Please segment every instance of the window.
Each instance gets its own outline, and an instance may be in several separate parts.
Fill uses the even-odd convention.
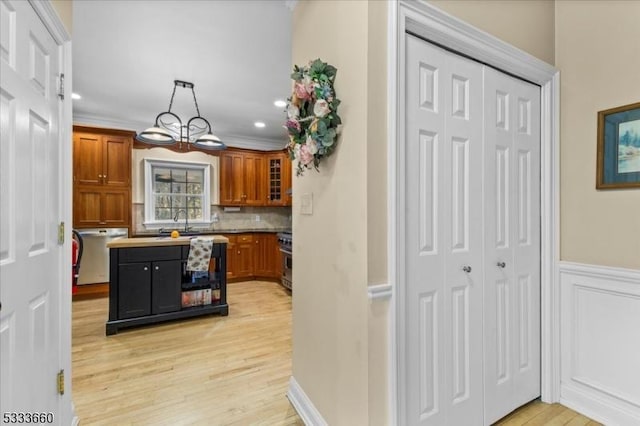
[[[183,162],[145,159],[145,225],[153,227],[176,223],[183,224],[188,220],[188,225],[208,225],[210,221],[210,164],[205,163]]]

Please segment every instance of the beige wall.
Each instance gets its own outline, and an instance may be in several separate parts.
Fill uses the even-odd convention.
[[[429,3],[470,24],[504,41],[509,43],[550,64],[554,64],[554,1],[550,0],[433,0]]]
[[[368,425],[368,340],[367,319],[368,313],[367,288],[367,181],[368,128],[367,17],[368,2],[355,0],[335,2],[315,1],[300,1],[293,12],[292,59],[295,64],[305,64],[310,60],[319,58],[337,67],[336,88],[338,98],[342,100],[339,112],[344,123],[335,153],[320,164],[320,172],[307,171],[304,176],[293,178],[294,205],[293,210],[294,256],[296,260],[294,271],[293,314],[293,375],[329,425]],[[313,215],[300,215],[300,199],[305,194],[313,194]]]
[[[367,78],[368,90],[367,129],[367,262],[368,269],[367,284],[372,285],[388,283],[387,266],[387,129],[386,121],[387,107],[387,2],[369,2],[368,15],[368,53]],[[368,303],[368,343],[369,347],[368,366],[368,404],[369,426],[386,425],[388,418],[388,334],[389,300]]]
[[[556,6],[556,65],[560,68],[561,97],[561,260],[592,264],[640,269],[640,189],[595,191],[597,112],[603,110],[640,101],[640,48],[639,1],[557,1]]]
[[[71,34],[73,27],[72,0],[50,0],[53,6],[69,33]]]

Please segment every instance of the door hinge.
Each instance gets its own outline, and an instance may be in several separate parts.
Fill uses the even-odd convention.
[[[58,392],[60,395],[64,395],[65,388],[64,377],[64,370],[62,369],[58,372],[57,377],[57,384]]]
[[[65,77],[64,73],[61,73],[59,77],[59,90],[58,97],[62,100],[64,100],[65,96],[64,95],[64,81]]]
[[[60,222],[60,223],[58,226],[58,243],[59,245],[63,245],[65,241],[65,224],[64,222]]]

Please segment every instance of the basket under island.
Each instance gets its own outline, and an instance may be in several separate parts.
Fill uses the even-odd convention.
[[[192,237],[177,237],[124,238],[111,241],[107,245],[110,255],[109,316],[106,326],[106,335],[113,335],[123,328],[144,325],[217,313],[224,316],[228,315],[228,308],[226,290],[226,247],[229,239],[218,235],[207,235],[213,242],[209,272],[188,272],[186,266]]]

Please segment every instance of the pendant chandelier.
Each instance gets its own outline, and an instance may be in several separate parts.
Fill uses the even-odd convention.
[[[157,115],[154,126],[147,129],[137,135],[136,139],[145,143],[157,145],[172,145],[176,143],[187,143],[187,149],[191,143],[200,148],[211,150],[221,150],[226,148],[225,144],[215,135],[212,132],[210,123],[204,118],[200,116],[200,112],[197,102],[193,83],[179,80],[174,80],[174,86],[168,110]],[[183,124],[182,120],[174,113],[171,110],[177,86],[184,88],[191,89],[196,110],[197,115],[189,119],[187,123]]]

